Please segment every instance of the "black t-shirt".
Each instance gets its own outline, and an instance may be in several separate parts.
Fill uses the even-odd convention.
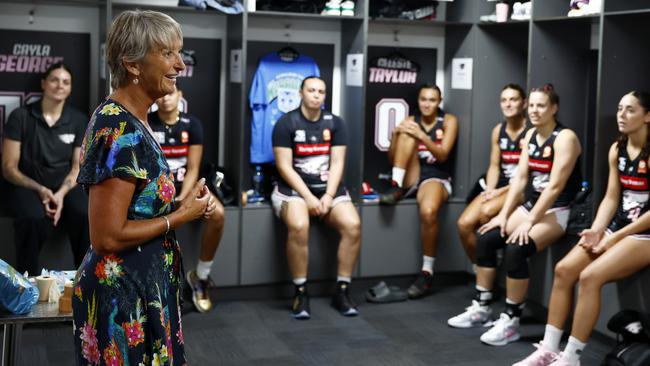
[[[50,128],[42,115],[41,101],[37,101],[24,107],[18,108],[11,113],[4,128],[4,137],[21,143],[18,169],[24,174],[44,186],[54,191],[60,187],[66,175],[70,172],[73,153],[74,148],[81,146],[88,120],[87,116],[74,108],[66,104],[58,121]]]
[[[274,127],[272,139],[274,147],[286,147],[292,149],[293,161],[293,167],[312,192],[319,192],[326,189],[329,176],[330,150],[331,146],[347,146],[347,133],[343,119],[323,110],[318,121],[310,121],[306,119],[299,108],[283,115]],[[280,183],[287,187],[287,183],[280,179]]]
[[[174,180],[177,184],[183,182],[187,167],[187,162],[189,151],[189,146],[194,145],[202,145],[204,136],[201,122],[198,118],[184,113],[180,113],[178,122],[172,125],[168,125],[161,121],[156,111],[148,114],[148,121],[151,128],[157,141],[160,145],[170,168],[174,176]]]

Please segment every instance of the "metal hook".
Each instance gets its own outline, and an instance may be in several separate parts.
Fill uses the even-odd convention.
[[[394,36],[394,41],[395,43],[399,43],[398,35],[399,31],[400,30],[395,29],[393,32]]]
[[[291,24],[285,24],[285,32],[284,36],[286,39],[288,44],[290,42],[291,36],[290,32]]]
[[[33,9],[31,9],[28,14],[29,15],[28,19],[28,23],[30,24],[34,24],[35,18],[34,20],[35,10]]]

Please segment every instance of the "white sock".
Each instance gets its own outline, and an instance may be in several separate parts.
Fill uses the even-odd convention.
[[[203,280],[207,280],[210,273],[211,267],[213,263],[213,261],[205,261],[199,260],[196,269],[196,274],[199,279]]]
[[[405,174],[405,169],[400,168],[396,167],[392,167],[392,180],[396,182],[399,187],[402,187]]]
[[[302,277],[300,278],[295,278],[294,277],[293,282],[296,286],[300,286],[305,284],[306,282],[306,278]]]
[[[337,283],[340,282],[345,282],[349,284],[351,281],[351,277],[347,276],[337,276]]]
[[[562,359],[568,363],[573,366],[577,366],[582,352],[586,345],[586,343],[584,343],[572,336],[569,339],[564,351],[562,353]]]
[[[544,336],[542,343],[545,348],[555,353],[559,352],[560,343],[563,331],[549,324],[546,324]]]
[[[433,269],[435,258],[436,257],[431,257],[424,255],[423,258],[422,267],[422,271],[425,271],[431,274],[433,274]]]

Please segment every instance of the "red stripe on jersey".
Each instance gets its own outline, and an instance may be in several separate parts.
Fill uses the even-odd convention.
[[[324,155],[330,153],[330,143],[320,143],[318,144],[296,144],[295,151],[296,155],[304,156],[313,155]]]
[[[644,190],[642,191],[648,190],[648,178],[643,178],[631,176],[620,176],[619,180],[624,188],[636,190]]]
[[[552,161],[548,160],[543,160],[529,159],[528,163],[528,167],[533,170],[543,172],[550,172],[552,168]]]
[[[505,151],[501,153],[501,160],[505,163],[518,163],[520,156],[521,153],[519,151],[515,152],[511,152]]]
[[[188,155],[188,145],[180,145],[178,146],[162,146],[162,150],[165,157],[169,158],[180,157],[184,157]]]
[[[418,151],[429,151],[429,149],[423,144],[419,144],[418,147]],[[442,141],[441,140],[437,140],[432,142],[434,143],[434,144],[439,146],[442,145]]]

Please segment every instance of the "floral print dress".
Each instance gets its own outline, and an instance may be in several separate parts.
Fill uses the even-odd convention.
[[[165,236],[157,237],[134,248],[107,255],[99,255],[92,250],[92,244],[78,270],[74,285],[73,308],[76,361],[78,365],[182,365],[186,363],[183,345],[180,306],[181,255],[174,233],[170,232]],[[145,125],[118,103],[108,99],[95,110],[88,126],[81,150],[81,166],[77,181],[86,188],[110,178],[136,178],[136,189],[129,205],[127,216],[129,220],[151,219],[170,213],[173,209],[175,192],[172,174],[160,148]]]

